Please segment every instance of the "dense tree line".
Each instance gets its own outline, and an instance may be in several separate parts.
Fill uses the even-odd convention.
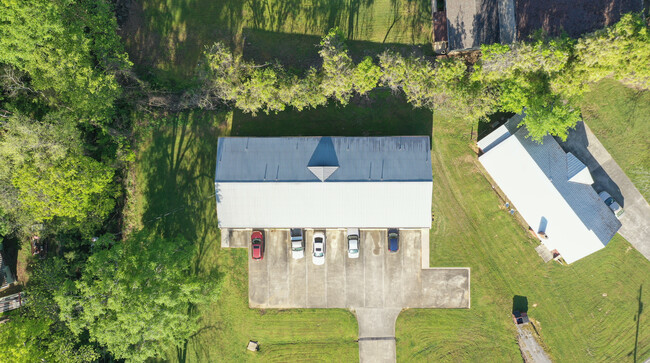
[[[342,34],[335,28],[321,40],[319,55],[322,60],[321,68],[310,68],[303,77],[290,74],[279,64],[258,65],[234,55],[222,43],[217,43],[206,50],[199,76],[204,85],[196,103],[199,107],[210,108],[225,103],[248,113],[277,112],[292,107],[298,110],[325,105],[330,98],[345,106],[352,95],[364,95],[376,87],[389,87],[395,91],[401,91],[414,107],[424,107],[437,111],[448,111],[460,118],[475,122],[496,111],[527,112],[521,124],[526,126],[532,138],[539,141],[547,134],[566,138],[567,132],[580,118],[577,101],[590,85],[606,77],[612,77],[631,87],[642,89],[650,89],[650,38],[648,27],[640,15],[627,14],[615,26],[584,36],[576,41],[567,37],[547,38],[542,35],[531,41],[524,41],[509,45],[496,44],[482,47],[482,58],[475,64],[469,64],[459,57],[439,58],[434,60],[416,56],[407,56],[388,50],[373,58],[367,57],[356,65],[349,56]]]
[[[119,224],[110,221],[119,220],[119,199],[122,194],[124,169],[134,155],[130,150],[129,99],[134,95],[125,93],[122,84],[131,77],[130,64],[119,37],[111,2],[107,0],[2,0],[0,4],[0,238],[18,239],[28,244],[31,237],[36,235],[49,242],[49,253],[45,259],[33,258],[28,266],[29,280],[24,288],[26,305],[9,315],[9,320],[0,325],[0,362],[87,362],[117,359],[139,361],[162,356],[170,349],[183,344],[198,328],[197,317],[191,313],[193,306],[211,302],[218,289],[218,279],[213,276],[199,277],[194,272],[195,244],[180,238],[165,238],[150,231],[137,231],[122,239]]]

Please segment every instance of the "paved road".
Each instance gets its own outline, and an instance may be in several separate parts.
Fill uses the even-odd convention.
[[[570,132],[566,142],[558,141],[565,151],[570,151],[588,167],[595,182],[593,186],[598,193],[605,189],[622,205],[625,210],[624,214],[620,217],[621,227],[618,232],[628,241],[643,255],[650,260],[650,206],[623,171],[584,122],[579,122],[575,130]]]

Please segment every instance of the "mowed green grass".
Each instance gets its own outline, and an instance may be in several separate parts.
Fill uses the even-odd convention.
[[[640,91],[625,87],[618,82],[611,79],[607,79],[593,86],[591,91],[584,96],[581,107],[584,120],[612,156],[639,190],[646,200],[650,202],[650,91]]]
[[[538,245],[506,210],[481,171],[467,133],[454,120],[439,117],[434,120],[432,160],[434,177],[433,204],[435,219],[431,233],[430,262],[432,266],[466,266],[471,268],[471,309],[454,311],[438,310],[408,310],[399,316],[396,329],[398,361],[520,361],[521,357],[515,340],[516,334],[510,315],[515,295],[527,297],[528,312],[552,357],[561,362],[614,361],[632,361],[650,356],[650,315],[646,312],[638,313],[649,304],[650,263],[618,234],[603,250],[567,266],[552,263],[544,264],[533,248]]]
[[[153,83],[175,88],[181,88],[191,83],[195,68],[205,47],[221,40],[239,51],[248,42],[246,31],[264,31],[279,34],[290,34],[310,36],[315,40],[308,45],[313,49],[331,28],[339,27],[349,39],[377,43],[428,44],[431,31],[431,0],[317,0],[305,1],[283,0],[198,0],[194,1],[178,0],[139,0],[131,3],[127,21],[121,27],[121,32],[126,43],[130,58],[141,76]],[[256,45],[260,49],[277,46],[274,42]],[[289,49],[285,49],[287,53],[295,54]]]
[[[167,236],[183,235],[197,244],[196,271],[201,274],[218,272],[222,275],[223,285],[218,301],[198,312],[201,318],[201,328],[188,342],[185,348],[170,351],[166,361],[195,362],[245,361],[358,361],[357,323],[353,314],[344,310],[253,310],[248,308],[248,278],[246,249],[221,249],[214,194],[214,174],[218,136],[228,133],[227,125],[232,115],[188,112],[157,119],[154,126],[141,132],[135,165],[135,190],[132,195],[127,221],[129,227],[154,229]],[[246,346],[249,340],[260,341],[260,351],[256,353],[248,352]],[[143,120],[150,121],[147,116],[139,115]]]

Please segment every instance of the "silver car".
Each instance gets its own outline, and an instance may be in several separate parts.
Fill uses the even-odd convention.
[[[359,256],[360,243],[359,242],[359,236],[360,236],[358,228],[348,228],[347,232],[348,248],[348,258],[358,258]]]
[[[313,263],[316,265],[323,265],[325,262],[325,247],[326,243],[325,234],[322,232],[315,232],[313,238]]]
[[[604,191],[598,194],[603,201],[614,213],[617,218],[618,218],[622,215],[624,211],[622,207],[618,204],[608,192]]]
[[[304,256],[304,249],[305,245],[303,235],[303,230],[300,228],[293,228],[290,230],[291,242],[291,255],[293,259],[302,259]]]

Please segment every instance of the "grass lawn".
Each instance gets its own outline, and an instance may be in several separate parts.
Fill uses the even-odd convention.
[[[186,1],[172,0],[163,2],[154,0],[132,1],[129,7],[128,18],[121,26],[121,31],[126,43],[130,58],[139,74],[150,81],[170,87],[182,87],[190,83],[193,71],[205,46],[221,40],[237,49],[249,42],[247,32],[270,32],[278,34],[312,35],[314,40],[308,45],[312,50],[320,41],[320,37],[334,27],[339,27],[349,39],[377,43],[424,44],[428,48],[431,29],[431,0],[315,0],[302,2],[290,0],[210,0]],[[272,48],[276,43],[271,42],[257,45],[262,50]]]
[[[440,117],[434,120],[432,160],[434,177],[433,207],[436,217],[431,233],[431,266],[469,266],[472,270],[472,294],[471,309],[466,311],[410,310],[402,313],[397,322],[398,361],[457,361],[461,360],[504,361],[517,361],[521,359],[515,340],[515,329],[510,316],[515,295],[527,297],[528,312],[553,358],[562,362],[607,361],[632,361],[650,356],[650,327],[647,313],[637,317],[642,305],[650,303],[649,294],[641,290],[650,286],[650,263],[617,234],[606,248],[567,267],[554,263],[544,264],[533,249],[536,245],[523,228],[506,211],[482,174],[466,133],[460,133],[457,122]]]
[[[613,80],[607,79],[593,86],[591,91],[584,96],[581,107],[583,118],[594,133],[648,202],[650,200],[650,91],[638,91],[628,88]]]
[[[354,361],[358,359],[357,322],[353,314],[344,310],[252,310],[248,308],[248,276],[246,251],[233,249],[221,250],[214,195],[214,175],[218,135],[226,134],[230,114],[189,113],[160,119],[157,126],[142,132],[137,152],[131,201],[126,219],[130,228],[153,228],[165,235],[182,235],[198,244],[197,264],[199,273],[209,273],[215,269],[222,273],[224,282],[218,302],[201,312],[201,329],[188,343],[184,350],[170,351],[167,360],[185,362],[246,361],[250,360],[269,361]],[[260,350],[257,354],[245,351],[248,340],[260,341]]]

